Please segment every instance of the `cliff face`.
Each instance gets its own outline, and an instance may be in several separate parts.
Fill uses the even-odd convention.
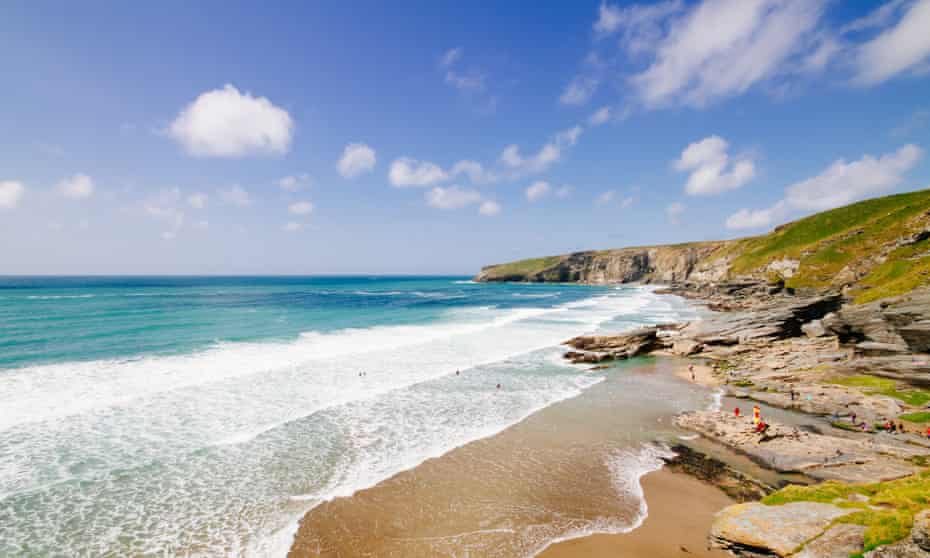
[[[729,242],[708,242],[682,245],[658,246],[600,251],[579,252],[560,257],[532,261],[533,265],[504,264],[484,267],[475,280],[480,281],[576,282],[593,283],[657,282],[666,283],[687,281],[714,281],[724,279],[728,274],[730,260],[724,255],[720,255]]]
[[[770,233],[755,237],[732,240],[585,252],[540,258],[484,267],[475,279],[479,281],[575,282],[598,283],[650,282],[703,284],[725,280],[776,281],[794,289],[825,290],[843,290],[858,302],[864,303],[904,294],[930,283],[930,189],[873,199],[823,212],[778,227]]]

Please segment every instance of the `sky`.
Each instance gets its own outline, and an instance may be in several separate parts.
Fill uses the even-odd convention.
[[[757,235],[802,216],[870,197],[930,187],[930,0],[853,1],[799,0],[670,0],[658,2],[362,2],[59,2],[9,0],[0,5],[0,274],[475,274],[482,265],[581,250]]]

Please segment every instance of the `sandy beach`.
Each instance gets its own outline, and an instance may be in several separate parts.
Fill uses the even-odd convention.
[[[706,557],[724,557],[729,555],[722,550],[709,548],[708,535],[715,513],[734,502],[720,490],[685,474],[671,472],[663,469],[649,474],[641,480],[648,507],[648,516],[640,527],[626,534],[597,534],[554,544],[539,555],[542,558],[597,557],[654,558],[677,558],[683,556]]]
[[[720,555],[707,552],[706,535],[714,513],[732,501],[718,489],[688,476],[660,470],[667,451],[653,443],[656,439],[672,444],[680,433],[670,419],[678,409],[704,407],[712,400],[711,389],[678,378],[684,362],[669,358],[649,358],[618,364],[605,371],[605,381],[575,398],[552,405],[499,434],[465,445],[349,497],[328,501],[311,510],[302,521],[289,556],[473,556],[615,556],[680,556],[684,546],[691,555]]]

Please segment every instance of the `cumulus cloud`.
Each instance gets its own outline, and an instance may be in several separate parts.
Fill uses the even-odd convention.
[[[301,174],[299,175],[291,175],[283,177],[277,181],[277,185],[283,190],[290,192],[296,192],[310,185],[311,180],[308,174]]]
[[[295,125],[289,113],[263,97],[256,97],[247,92],[242,94],[235,86],[227,84],[221,89],[212,90],[201,94],[179,114],[169,127],[169,133],[190,155],[208,157],[237,157],[256,154],[284,154],[289,150]]]
[[[342,155],[337,164],[337,169],[340,175],[349,179],[357,177],[372,170],[376,163],[376,155],[375,150],[363,143],[350,143],[345,147]]]
[[[509,169],[517,176],[525,174],[544,172],[553,164],[561,159],[563,148],[575,144],[583,131],[582,126],[577,126],[557,133],[553,139],[542,146],[538,152],[532,155],[523,155],[518,145],[514,144],[507,146],[502,152],[498,161],[505,167]]]
[[[481,202],[482,198],[481,194],[475,190],[463,188],[454,185],[445,188],[441,187],[434,187],[426,193],[426,200],[428,205],[435,208],[445,210],[459,209],[463,207]]]
[[[818,176],[799,182],[788,187],[786,199],[790,206],[797,209],[818,211],[840,206],[879,193],[886,192],[903,181],[903,175],[913,167],[922,156],[922,150],[914,144],[907,144],[893,153],[885,154],[878,158],[868,155],[849,163],[842,159],[836,161]]]
[[[881,82],[901,73],[918,69],[930,59],[930,0],[917,0],[908,4],[903,14],[894,26],[890,27],[859,47],[856,55],[857,73],[855,80],[864,86]],[[875,11],[876,20],[875,25],[880,25],[888,20],[902,4],[893,2]]]
[[[83,174],[76,174],[73,176],[59,181],[57,188],[59,193],[65,197],[72,199],[85,199],[91,197],[94,192],[94,182],[92,178]]]
[[[491,200],[485,200],[479,207],[479,214],[486,216],[493,216],[497,215],[501,212],[501,208],[500,204],[495,201]]]
[[[533,202],[540,200],[550,193],[551,188],[548,182],[544,181],[537,181],[525,189],[525,195],[528,201]]]
[[[220,189],[217,191],[221,200],[227,204],[239,207],[246,207],[252,205],[253,201],[249,193],[238,185],[234,185],[225,189]]]
[[[0,209],[13,209],[18,205],[25,191],[24,185],[20,181],[7,180],[3,181],[0,181]]]
[[[600,37],[622,31],[621,43],[628,51],[635,53],[649,50],[659,41],[666,30],[669,16],[682,12],[683,6],[682,0],[669,0],[667,1],[644,5],[634,5],[622,8],[605,4],[601,5],[598,19],[593,26],[595,31]]]
[[[455,177],[461,175],[467,176],[471,182],[477,184],[496,181],[496,177],[491,171],[486,171],[482,165],[478,162],[470,160],[461,160],[453,165],[449,175]]]
[[[769,208],[757,210],[742,209],[729,217],[726,222],[727,227],[734,229],[761,228],[769,226],[794,211],[821,211],[845,205],[871,196],[889,191],[903,181],[905,174],[922,158],[923,152],[917,145],[908,144],[893,152],[877,157],[866,155],[851,163],[839,158],[817,176],[787,186],[785,197]]]
[[[595,93],[600,80],[592,77],[580,76],[573,79],[565,88],[559,99],[562,104],[569,105],[581,105],[586,103]]]
[[[301,201],[292,203],[288,207],[288,212],[292,214],[299,215],[306,215],[310,214],[314,210],[314,206],[311,202],[307,201]]]
[[[208,200],[208,195],[204,193],[195,193],[187,196],[187,201],[189,206],[195,209],[200,209],[205,208]]]
[[[611,116],[611,108],[606,106],[599,109],[590,115],[588,121],[591,126],[598,126],[608,122]]]
[[[680,171],[690,173],[684,190],[690,195],[713,195],[740,188],[755,177],[755,167],[752,159],[742,158],[732,161],[727,153],[728,143],[721,137],[714,135],[688,145],[675,163],[675,168]]]
[[[680,224],[681,215],[683,214],[686,209],[685,205],[679,202],[675,202],[666,206],[666,215],[670,223],[677,225]]]
[[[406,187],[410,186],[417,187],[429,186],[433,184],[447,180],[449,178],[448,173],[439,166],[434,163],[426,161],[420,161],[407,157],[403,157],[392,161],[389,171],[389,179],[392,185],[399,187]]]

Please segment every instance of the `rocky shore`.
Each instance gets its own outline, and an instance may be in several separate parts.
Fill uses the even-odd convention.
[[[685,448],[676,448],[682,457],[675,466],[716,485],[741,502],[720,512],[709,535],[713,545],[741,556],[789,556],[806,558],[861,555],[879,557],[930,556],[930,471],[926,468],[930,461],[930,338],[930,288],[916,289],[908,294],[867,304],[855,304],[839,292],[796,292],[778,283],[743,281],[670,285],[660,292],[691,298],[716,311],[707,319],[692,323],[658,325],[618,335],[578,337],[565,342],[572,349],[564,355],[573,362],[596,364],[648,354],[670,354],[695,359],[713,371],[705,380],[721,386],[727,396],[747,400],[739,417],[730,409],[685,413],[676,418],[677,425],[744,455],[765,468],[801,476],[813,485],[777,490]],[[750,408],[756,403],[823,417],[826,426],[818,432],[799,428],[762,417],[768,428],[757,433]]]

